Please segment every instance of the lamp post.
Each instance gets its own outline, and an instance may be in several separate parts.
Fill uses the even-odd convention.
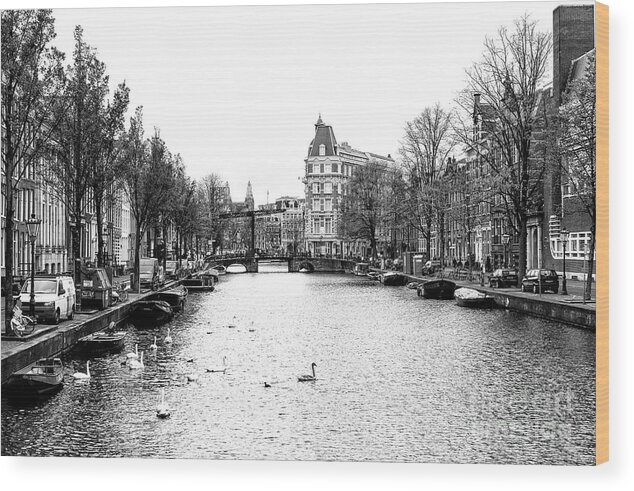
[[[35,214],[31,214],[31,218],[26,220],[26,224],[31,244],[31,275],[30,298],[30,315],[35,316],[35,301],[34,286],[35,264],[35,244],[41,223],[41,219],[36,219]]]
[[[504,248],[504,267],[506,268],[510,267],[508,265],[508,261],[507,248],[510,241],[510,235],[506,233],[505,232],[502,236],[502,240]]]
[[[562,288],[561,295],[567,295],[566,270],[566,252],[567,244],[569,236],[569,232],[564,228],[560,233],[560,239],[563,244],[563,271]]]

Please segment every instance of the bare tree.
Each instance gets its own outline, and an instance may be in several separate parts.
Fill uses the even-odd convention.
[[[496,37],[485,40],[482,60],[474,64],[467,72],[468,87],[456,101],[466,115],[474,116],[474,106],[486,109],[482,126],[474,128],[473,119],[460,121],[457,127],[457,132],[468,151],[473,153],[486,171],[493,193],[499,196],[507,213],[509,225],[514,228],[519,238],[519,279],[525,274],[527,261],[526,252],[528,215],[541,197],[541,177],[546,164],[543,158],[532,158],[531,148],[539,114],[540,86],[544,79],[552,44],[551,34],[538,31],[538,24],[526,15],[515,21],[512,30],[505,27],[499,29]]]
[[[228,206],[225,183],[218,174],[212,173],[202,178],[198,185],[200,205],[204,208],[201,211],[205,230],[204,235],[213,241],[213,254],[218,247],[223,245],[223,241],[226,229],[227,219],[221,218],[221,215],[229,211]]]
[[[142,117],[142,108],[138,107],[130,121],[130,129],[123,134],[120,158],[122,162],[124,189],[130,204],[130,208],[135,224],[135,252],[134,275],[136,289],[140,289],[139,272],[141,240],[150,225],[156,223],[159,214],[169,196],[174,181],[175,169],[174,159],[156,129],[154,136],[149,140],[145,140]]]
[[[446,208],[446,196],[441,181],[445,171],[445,162],[456,144],[452,132],[452,116],[437,103],[432,107],[427,107],[413,120],[406,123],[405,134],[400,147],[401,162],[404,168],[407,182],[407,199],[402,200],[405,210],[404,216],[408,217],[409,223],[425,238],[428,255],[431,250],[432,230],[437,230],[440,236],[441,249],[444,244],[444,215]],[[442,262],[444,259],[444,250],[440,254]]]
[[[10,292],[13,284],[14,257],[15,199],[23,178],[27,175],[34,179],[36,163],[48,155],[49,142],[58,122],[47,109],[64,89],[63,55],[49,44],[55,38],[54,21],[50,10],[3,10],[1,15],[2,113],[2,159],[3,197],[5,204],[5,222],[3,226],[3,239],[5,243],[5,288],[9,291],[5,297],[6,326],[7,332],[11,332],[10,319],[13,308],[13,297]]]
[[[341,203],[342,214],[339,223],[339,234],[352,240],[362,240],[368,242],[371,248],[371,256],[376,259],[377,255],[377,235],[389,222],[391,211],[389,206],[392,171],[375,160],[371,160],[366,164],[356,168],[349,182],[349,192],[343,196]]]
[[[591,227],[590,245],[586,267],[586,279],[584,294],[586,299],[591,298],[592,276],[594,261],[594,252],[596,244],[596,61],[594,52],[587,57],[583,76],[572,81],[564,95],[562,105],[559,109],[560,153],[562,160],[562,172],[575,199],[590,219]]]
[[[105,266],[102,253],[104,249],[103,234],[103,213],[105,204],[113,205],[118,196],[115,187],[119,174],[119,170],[116,165],[118,161],[117,157],[120,146],[118,140],[124,129],[124,117],[128,107],[129,97],[129,90],[123,82],[115,92],[112,101],[103,101],[98,105],[96,117],[97,121],[96,132],[98,136],[95,142],[95,147],[90,154],[92,158],[90,185],[96,216],[98,236],[98,244],[97,261],[99,266]]]
[[[95,50],[84,41],[82,26],[77,26],[74,33],[75,45],[72,64],[67,69],[67,80],[65,93],[52,105],[51,110],[60,121],[52,135],[53,143],[51,150],[56,158],[51,160],[48,175],[51,186],[59,199],[66,205],[71,221],[71,253],[75,267],[75,282],[80,282],[81,268],[76,266],[81,257],[81,230],[85,215],[90,203],[89,192],[95,164],[98,160],[99,150],[101,143],[101,127],[98,116],[100,108],[108,92],[108,78],[105,73],[106,65],[97,59]]]

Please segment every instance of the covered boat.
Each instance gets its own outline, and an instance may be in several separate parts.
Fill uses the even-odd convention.
[[[60,388],[63,383],[64,371],[61,359],[57,358],[42,358],[22,369],[17,371],[9,377],[6,388],[11,392],[16,392],[40,395],[52,392]]]
[[[369,267],[370,267],[369,263],[359,262],[361,263],[356,263],[354,267],[353,273],[358,276],[367,276],[369,272]]]
[[[240,273],[246,273],[247,269],[245,265],[238,263],[233,263],[228,266],[226,270],[227,273],[237,274]]]
[[[130,315],[132,322],[136,325],[156,325],[170,320],[173,316],[173,310],[168,302],[161,300],[143,300],[135,303],[131,312]]]
[[[404,286],[407,282],[407,277],[401,275],[395,272],[387,272],[380,275],[380,282],[385,285],[390,286]]]
[[[457,305],[464,307],[479,308],[491,308],[496,305],[495,298],[484,293],[470,288],[458,288],[454,293]]]
[[[181,312],[184,308],[188,293],[187,287],[186,289],[183,285],[167,290],[155,293],[147,297],[148,300],[161,300],[169,303],[174,313]]]
[[[209,273],[206,272],[189,278],[183,279],[180,284],[185,287],[188,292],[203,291],[212,291],[215,289],[214,285],[217,281],[217,274]]]
[[[126,331],[111,332],[105,331],[100,331],[81,338],[78,343],[79,348],[88,351],[97,353],[102,352],[118,351],[123,348],[126,334]]]
[[[453,299],[456,286],[454,282],[444,279],[433,279],[418,286],[418,295],[428,299]]]
[[[377,281],[379,281],[380,277],[380,273],[376,272],[369,272],[367,275],[368,278]]]

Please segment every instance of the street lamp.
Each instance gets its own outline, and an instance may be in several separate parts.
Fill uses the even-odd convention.
[[[502,234],[502,239],[504,247],[504,258],[505,268],[508,268],[508,261],[507,248],[510,241],[510,235],[506,233]]]
[[[560,233],[560,239],[563,244],[563,271],[562,288],[561,295],[567,295],[566,270],[566,249],[569,236],[569,232],[564,228]]]
[[[35,299],[34,286],[35,264],[35,244],[41,223],[41,219],[36,219],[35,214],[31,214],[31,218],[26,220],[26,224],[29,237],[31,244],[31,251],[32,255],[31,259],[31,279],[30,302],[30,315],[35,316]]]

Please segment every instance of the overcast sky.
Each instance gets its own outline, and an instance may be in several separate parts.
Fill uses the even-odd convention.
[[[552,10],[559,4],[584,2],[546,2],[329,5],[234,7],[55,9],[57,37],[54,44],[71,58],[74,25],[83,25],[85,40],[98,50],[98,57],[106,63],[112,87],[125,79],[131,90],[131,110],[142,104],[147,135],[156,125],[171,151],[182,155],[189,175],[197,179],[214,171],[230,183],[233,201],[243,201],[248,180],[252,181],[255,204],[262,204],[283,195],[303,196],[302,177],[304,161],[319,112],[326,124],[332,125],[338,142],[346,141],[359,150],[396,155],[405,122],[436,101],[447,107],[464,84],[464,69],[480,57],[485,36],[494,34],[499,27],[528,12],[544,30],[552,31]]]

